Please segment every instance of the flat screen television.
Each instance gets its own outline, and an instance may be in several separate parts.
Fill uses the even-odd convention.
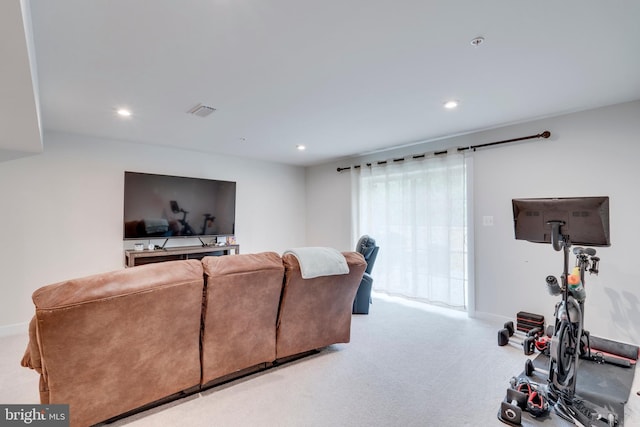
[[[134,239],[229,236],[235,234],[236,182],[125,171],[124,182],[124,212],[123,231],[124,239]]]
[[[552,224],[559,223],[559,233],[572,244],[590,246],[610,246],[609,217],[609,198],[605,196],[597,197],[538,198],[513,199],[512,203],[515,232],[516,239],[540,243],[552,243]]]

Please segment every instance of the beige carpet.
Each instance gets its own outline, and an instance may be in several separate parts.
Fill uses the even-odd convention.
[[[330,346],[316,355],[254,375],[233,382],[116,422],[112,426],[276,426],[280,427],[323,426],[505,426],[495,417],[510,377],[522,371],[526,357],[516,347],[497,347],[497,330],[501,325],[468,318],[463,314],[412,303],[404,303],[392,298],[375,298],[369,315],[353,315],[351,343]],[[18,365],[27,341],[25,336],[0,338],[0,403],[38,403],[38,375]],[[637,377],[625,413],[627,426],[640,426],[640,397],[635,393],[640,387]]]

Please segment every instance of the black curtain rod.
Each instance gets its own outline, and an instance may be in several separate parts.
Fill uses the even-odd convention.
[[[474,150],[481,148],[502,144],[537,138],[549,138],[552,134],[548,131],[544,131],[538,134],[517,138],[488,143],[465,147],[460,147],[456,150],[460,152],[468,150]],[[417,155],[412,155],[411,158],[414,159],[422,158],[426,157],[426,154],[419,154]],[[337,172],[351,169],[353,167],[349,166],[347,167],[338,167]],[[435,155],[447,154],[447,150],[432,153]],[[404,161],[405,158],[392,159],[392,162],[397,162]],[[385,161],[374,162],[379,165],[387,164],[389,162],[385,160]],[[363,165],[354,165],[353,168],[357,169]],[[371,166],[373,163],[366,163],[366,166]]]
[[[477,148],[481,148],[491,146],[507,143],[515,142],[529,139],[540,138],[550,138],[551,133],[548,131],[541,132],[543,133],[523,137],[506,140],[483,144],[465,147],[458,148],[458,151],[473,150],[475,151]]]

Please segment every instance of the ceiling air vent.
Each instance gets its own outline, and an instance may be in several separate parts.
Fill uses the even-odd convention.
[[[201,117],[206,117],[216,111],[216,109],[212,107],[200,104],[198,104],[187,112],[187,113]]]

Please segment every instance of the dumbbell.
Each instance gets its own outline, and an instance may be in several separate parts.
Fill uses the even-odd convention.
[[[501,404],[499,415],[499,419],[504,422],[513,425],[521,425],[522,414],[522,410],[526,408],[527,395],[512,388],[507,389],[505,400]]]
[[[530,376],[535,372],[536,372],[548,377],[549,375],[549,371],[544,369],[535,367],[531,359],[527,359],[525,363],[525,365],[524,372],[526,376]]]
[[[536,391],[541,391],[545,390],[547,386],[540,383],[534,382],[536,381],[527,380],[528,383],[533,386]],[[513,378],[512,376],[509,382],[510,384],[510,387],[515,389],[518,382],[519,378],[514,376]]]
[[[503,329],[498,331],[498,345],[503,346],[510,344],[519,348],[522,348],[525,355],[532,355],[535,351],[535,337],[541,332],[540,328],[535,328],[531,330],[525,335],[521,336],[522,334],[515,335],[515,331],[513,327],[513,322],[506,322]]]
[[[515,336],[510,339],[508,331],[505,327],[498,332],[498,346],[504,346],[510,344],[516,347],[523,349],[525,355],[530,355],[534,353],[535,349],[535,337],[526,337],[521,341],[517,339],[515,340],[512,338],[520,338]]]
[[[526,378],[522,377],[518,378],[512,377],[510,381],[511,388],[526,395],[526,407],[521,409],[531,413],[534,418],[545,414],[549,411],[549,403],[546,397],[547,395],[546,386],[542,386],[541,384],[533,382]]]
[[[540,336],[543,334],[542,328],[538,327],[530,329],[525,335],[525,333],[515,329],[513,321],[509,321],[504,323],[503,328],[507,329],[509,336],[517,335],[524,336],[533,336],[531,337]],[[550,330],[553,332],[553,329]],[[548,334],[548,329],[547,332]]]

